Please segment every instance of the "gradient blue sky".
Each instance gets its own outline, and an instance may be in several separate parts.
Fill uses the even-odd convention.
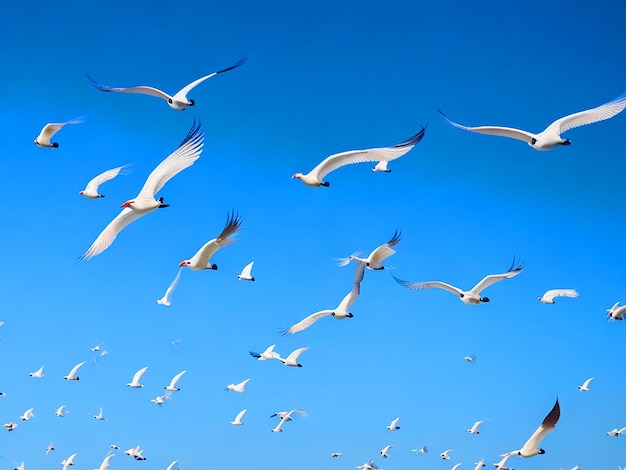
[[[2,145],[2,211],[5,224],[0,236],[3,269],[0,360],[0,422],[14,421],[31,406],[36,416],[11,433],[0,430],[0,468],[9,469],[24,459],[27,469],[58,468],[58,462],[77,451],[76,469],[97,468],[113,441],[122,448],[111,461],[111,469],[163,468],[177,458],[182,468],[349,469],[373,458],[384,469],[447,469],[459,461],[466,470],[483,456],[490,467],[501,453],[521,447],[559,397],[563,414],[557,428],[543,443],[546,455],[509,461],[515,469],[613,469],[626,463],[622,439],[606,437],[607,430],[626,425],[626,408],[621,397],[626,381],[621,359],[626,325],[606,321],[605,310],[618,301],[626,302],[624,232],[626,228],[622,178],[626,170],[626,114],[566,133],[574,145],[540,153],[514,140],[467,134],[444,123],[436,108],[465,125],[501,124],[538,132],[558,117],[602,104],[625,91],[626,7],[615,2],[364,2],[310,2],[15,2],[3,5],[0,26],[3,59],[0,110]],[[443,280],[467,289],[487,274],[505,271],[515,254],[528,263],[520,276],[488,288],[491,303],[472,308],[440,290],[414,292],[400,288],[387,272],[367,272],[350,321],[325,319],[291,338],[275,334],[317,310],[335,307],[351,287],[353,269],[337,267],[334,258],[371,250],[386,241],[400,228],[404,238],[388,263],[396,276],[411,280]],[[197,163],[171,180],[161,192],[170,206],[130,225],[107,251],[87,263],[75,263],[127,199],[136,195],[150,171],[177,146],[197,117],[207,133],[204,150]],[[340,151],[391,145],[406,139],[428,123],[427,136],[413,151],[391,164],[391,174],[373,174],[368,163],[339,169],[328,176],[331,188],[309,189],[289,177]],[[169,309],[157,304],[183,260],[220,232],[231,208],[244,219],[238,241],[215,255],[218,272],[184,272]],[[103,93],[93,88],[84,75],[110,86],[152,85],[173,93],[196,78],[230,65],[249,56],[244,66],[201,84],[190,94],[197,106],[178,113],[154,97]],[[250,359],[248,350],[262,350],[273,342],[282,355],[307,345],[302,370]],[[108,168],[130,163],[134,171],[103,185],[104,199],[87,201],[78,195],[89,179]],[[88,121],[57,133],[58,149],[38,149],[32,142],[44,124],[82,116]],[[535,298],[555,287],[577,288],[581,297],[543,306]],[[182,368],[181,391],[161,409],[150,402]],[[298,407],[308,411],[274,435],[269,414]],[[235,275],[252,259],[256,283],[237,282]],[[148,366],[140,391],[125,388],[136,369]],[[138,464],[121,451],[141,444],[149,461]],[[102,341],[109,354],[92,367],[90,348]],[[245,394],[224,393],[224,386],[250,377]],[[79,361],[86,361],[77,383],[62,378]],[[227,424],[243,407],[248,409],[243,428]],[[474,421],[487,418],[478,437],[464,432]],[[590,394],[580,393],[575,387],[593,375]],[[36,381],[27,375],[44,364],[46,377]],[[393,433],[384,428],[399,415],[401,430]],[[387,443],[394,445],[386,462],[377,454]],[[64,419],[53,416],[62,403],[71,411]],[[425,456],[409,452],[425,444],[432,451]],[[438,453],[453,447],[451,461],[440,460]],[[468,353],[479,357],[473,366],[461,360]],[[102,405],[107,422],[92,419]],[[51,439],[57,450],[46,457],[44,450]]]

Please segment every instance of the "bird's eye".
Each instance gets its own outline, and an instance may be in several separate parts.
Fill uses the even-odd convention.
[[[170,104],[174,101],[171,99],[172,98],[168,99],[168,103],[170,103]]]

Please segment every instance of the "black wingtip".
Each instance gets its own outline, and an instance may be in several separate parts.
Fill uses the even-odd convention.
[[[256,358],[260,358],[261,356],[261,354],[256,352],[249,351],[249,353],[252,357]]]
[[[181,147],[189,143],[200,144],[204,137],[204,133],[201,128],[202,124],[200,120],[194,117],[192,125],[190,129],[185,137],[179,145]]]
[[[507,272],[518,272],[522,270],[526,267],[526,262],[522,259],[518,259],[516,255],[515,254],[511,264]]]
[[[389,241],[387,244],[391,246],[392,246],[400,242],[401,240],[402,230],[400,229],[401,230],[396,229],[393,236]]]
[[[238,62],[231,66],[227,68],[217,71],[216,74],[218,74],[232,70],[244,64],[248,59],[248,57],[241,58]]]
[[[285,336],[289,334],[289,329],[287,328],[279,328],[275,331],[281,336]]]
[[[428,125],[421,127],[420,131],[406,140],[397,144],[392,147],[396,148],[410,146],[412,146],[418,144],[423,138],[428,127]]]

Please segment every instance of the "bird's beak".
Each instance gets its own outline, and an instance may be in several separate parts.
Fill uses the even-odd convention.
[[[133,201],[127,201],[119,207],[124,208],[130,207],[130,206]]]
[[[184,262],[183,260],[181,263],[180,261],[179,267],[184,267],[186,264],[185,260]]]

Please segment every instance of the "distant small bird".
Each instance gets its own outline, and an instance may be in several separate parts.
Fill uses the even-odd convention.
[[[380,454],[383,458],[387,458],[389,457],[388,452],[393,445],[386,445],[381,451],[380,449]]]
[[[621,112],[626,106],[626,94],[623,94],[611,101],[595,108],[575,113],[561,118],[555,121],[544,130],[538,134],[534,134],[523,130],[507,127],[491,126],[469,127],[458,124],[448,118],[439,110],[440,113],[447,122],[460,129],[472,132],[484,134],[508,137],[525,142],[536,150],[550,150],[559,145],[571,145],[571,140],[561,138],[561,134],[571,129],[611,118]]]
[[[445,460],[450,460],[450,458],[449,453],[454,449],[449,449],[444,451],[440,454],[440,457]]]
[[[231,391],[233,392],[244,393],[245,389],[245,385],[247,384],[250,379],[248,378],[238,384],[231,384],[226,387],[225,391]]]
[[[277,416],[282,420],[290,421],[294,419],[292,418],[288,411],[278,411],[271,415],[270,418],[276,417]]]
[[[123,452],[125,454],[132,457],[136,460],[147,460],[147,458],[142,455],[143,451],[140,447],[141,446],[137,446],[134,448],[129,449]]]
[[[520,450],[511,451],[521,457],[528,458],[540,454],[544,454],[545,450],[539,447],[540,444],[547,434],[553,431],[560,417],[560,407],[558,397],[550,412],[546,416],[541,424]]]
[[[353,260],[364,263],[367,268],[371,270],[381,270],[385,269],[382,263],[384,260],[396,253],[396,252],[392,247],[396,246],[401,240],[401,232],[396,230],[392,238],[386,243],[379,246],[370,253],[367,258],[361,258],[355,255],[351,255],[346,258],[339,259],[339,266],[344,266],[348,264]]]
[[[55,446],[54,448],[52,440],[48,445],[46,449],[46,454],[47,456],[50,452],[55,450]]]
[[[41,378],[44,376],[43,372],[44,366],[42,365],[38,370],[34,372],[30,372],[29,375],[31,377],[37,378]]]
[[[340,452],[334,452],[330,454],[331,457],[336,458],[342,456],[342,453]]]
[[[110,464],[109,462],[111,458],[115,456],[115,454],[112,454],[110,453],[105,456],[98,469],[94,469],[97,470],[106,470],[110,468]]]
[[[577,387],[579,391],[585,392],[589,392],[590,391],[589,386],[590,382],[594,379],[594,377],[588,378],[590,379],[585,380],[583,384]]]
[[[400,428],[401,427],[397,426],[398,421],[399,423],[400,417],[398,417],[393,420],[392,421],[386,428],[387,429],[391,431],[399,430]]]
[[[285,366],[302,367],[302,365],[297,362],[300,355],[309,349],[309,347],[304,347],[297,349],[292,352],[284,359],[278,355],[277,359],[282,362]]]
[[[238,62],[231,66],[204,76],[188,84],[172,96],[156,88],[149,86],[139,86],[122,88],[118,87],[112,87],[101,85],[96,82],[87,74],[87,77],[93,86],[99,90],[106,92],[137,93],[151,95],[163,99],[167,102],[169,107],[175,110],[183,110],[190,106],[194,106],[196,102],[192,99],[188,99],[187,94],[202,82],[217,75],[234,69],[246,62],[247,58],[241,58]]]
[[[237,414],[234,420],[229,423],[232,425],[242,425],[245,423],[241,420],[243,416],[246,413],[247,409],[243,409]]]
[[[79,368],[83,366],[86,362],[80,362],[75,366],[73,367],[68,375],[63,378],[66,380],[73,381],[77,381],[81,378],[80,377],[76,375],[78,371]]]
[[[210,258],[219,250],[235,241],[235,238],[231,238],[240,230],[242,223],[242,219],[233,211],[227,219],[226,225],[218,237],[211,240],[206,243],[196,252],[192,258],[180,262],[178,266],[182,267],[186,266],[193,270],[204,270],[206,269],[217,270],[218,266],[210,262]]]
[[[110,447],[112,449],[118,450],[120,449],[119,446],[118,446],[115,444],[111,444]]]
[[[178,271],[174,279],[169,286],[166,291],[164,295],[161,299],[155,301],[158,304],[163,305],[168,307],[171,306],[171,299],[174,291],[180,279],[181,274],[182,270],[182,266]]]
[[[279,432],[283,432],[282,427],[284,423],[292,420],[291,416],[295,413],[297,413],[304,417],[308,416],[306,412],[304,410],[300,409],[293,409],[286,413],[285,416],[280,418],[279,422],[276,427],[271,430],[271,432],[277,433]]]
[[[251,275],[251,271],[254,264],[254,260],[244,267],[240,274],[236,276],[238,280],[246,280],[255,282],[255,277]]]
[[[620,429],[615,428],[611,431],[607,432],[607,434],[608,436],[617,437],[621,436],[625,431],[626,433],[626,427],[623,427]]]
[[[4,427],[10,432],[17,428],[18,426],[18,424],[16,423],[11,422],[3,424],[3,428]]]
[[[370,460],[369,462],[362,464],[364,465],[356,466],[355,468],[363,470],[383,470],[378,467],[378,466],[374,464],[373,460]]]
[[[414,290],[419,290],[433,288],[439,288],[457,295],[463,303],[470,305],[477,305],[486,302],[490,302],[489,298],[480,296],[481,291],[495,283],[504,279],[508,279],[516,276],[521,272],[524,267],[522,264],[517,264],[515,259],[507,272],[500,274],[489,275],[484,278],[469,291],[465,291],[446,283],[440,281],[418,282],[411,282],[402,280],[392,275],[397,282],[404,287]]]
[[[172,392],[169,392],[163,395],[159,396],[158,395],[155,399],[149,400],[153,403],[159,406],[162,406],[165,402],[167,400],[171,398]]]
[[[178,460],[176,460],[171,463],[170,463],[166,469],[167,470],[177,470],[178,468]]]
[[[73,461],[77,454],[78,453],[75,453],[71,455],[66,459],[64,459],[61,463],[63,470],[67,470],[68,467],[71,466],[75,465],[74,461]]]
[[[326,158],[308,173],[304,174],[300,172],[295,173],[291,178],[293,179],[297,178],[306,186],[311,187],[330,186],[330,183],[323,181],[324,177],[329,173],[341,167],[351,164],[366,162],[377,162],[383,160],[392,160],[400,157],[406,154],[417,144],[421,141],[427,128],[423,127],[418,133],[406,140],[398,144],[388,147],[348,151],[332,155]]]
[[[261,353],[253,352],[254,351],[249,351],[249,353],[252,357],[256,358],[260,361],[273,359],[277,359],[280,357],[279,353],[273,351],[273,350],[276,345],[272,344],[266,348],[266,350]]]
[[[469,433],[472,434],[480,434],[479,427],[485,420],[479,420],[481,421],[476,421],[472,426],[471,428],[465,430]]]
[[[172,391],[180,391],[180,388],[176,386],[178,381],[178,380],[188,371],[184,370],[174,376],[171,381],[169,385],[165,386],[165,390]]]
[[[538,300],[543,303],[550,304],[555,304],[554,298],[559,297],[566,297],[575,298],[579,296],[578,292],[573,289],[553,289],[545,292],[543,296],[539,297],[538,296]]]
[[[65,126],[69,124],[78,124],[84,122],[83,117],[61,123],[50,123],[45,125],[38,136],[34,140],[35,145],[41,148],[58,148],[59,144],[56,142],[52,143],[51,138],[60,130]]]
[[[620,306],[622,307],[619,306],[620,302],[616,302],[611,308],[607,310],[607,316],[608,314],[610,320],[614,320],[621,321],[624,319],[624,315],[626,312],[626,305]]]
[[[66,412],[68,411],[65,411],[66,405],[61,405],[55,412],[55,416],[60,417],[64,417],[64,412]]]
[[[106,420],[106,419],[103,414],[103,410],[101,406],[99,409],[99,414],[93,416],[94,419],[99,420]]]
[[[505,463],[516,453],[508,452],[510,453],[501,454],[502,459],[497,463],[493,464],[496,470],[515,470],[505,465],[507,464]]]
[[[148,367],[146,366],[137,371],[133,376],[131,382],[126,384],[128,387],[135,388],[142,388],[143,386],[140,382],[141,378],[146,371],[147,371]]]
[[[27,421],[31,419],[31,418],[35,416],[33,411],[34,409],[35,408],[30,408],[24,412],[20,417],[21,420],[23,421]]]
[[[97,345],[90,349],[91,352],[100,352],[101,350],[101,348],[104,343],[104,342]]]
[[[423,446],[422,448],[418,449],[412,449],[411,451],[416,453],[419,454],[424,454],[429,452],[427,446]]]
[[[115,178],[120,174],[126,174],[128,171],[130,165],[124,165],[106,171],[98,175],[89,181],[86,186],[84,190],[80,191],[79,194],[87,198],[92,199],[102,198],[106,195],[98,193],[99,186],[105,182]]]
[[[471,363],[475,363],[476,359],[476,356],[474,355],[470,355],[468,356],[464,356],[463,359],[467,362]]]
[[[23,460],[20,465],[14,468],[14,470],[25,470],[25,464]]]
[[[478,470],[487,465],[484,462],[484,458],[482,458],[482,459],[475,463],[475,465],[476,465],[474,470]]]

